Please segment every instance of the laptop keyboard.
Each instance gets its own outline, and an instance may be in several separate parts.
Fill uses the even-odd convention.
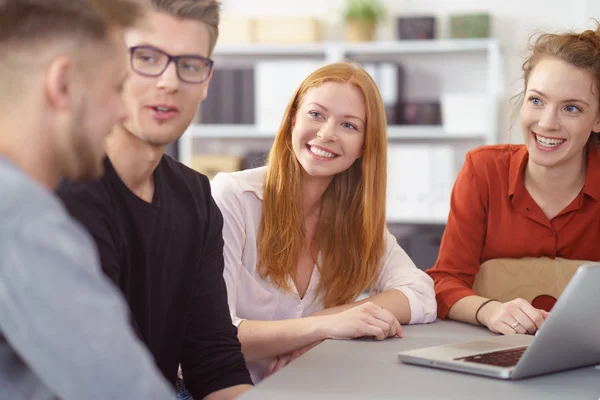
[[[516,365],[518,361],[527,348],[527,346],[524,347],[516,348],[480,354],[465,357],[457,358],[455,360],[496,366],[503,367],[510,367]]]

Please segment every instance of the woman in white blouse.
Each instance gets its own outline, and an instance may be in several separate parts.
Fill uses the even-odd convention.
[[[347,339],[370,335],[378,339],[402,335],[401,324],[433,322],[436,317],[436,305],[432,279],[416,267],[385,227],[386,167],[387,143],[385,109],[376,84],[363,69],[349,63],[336,63],[322,67],[308,76],[296,91],[287,108],[265,167],[232,173],[219,173],[212,182],[213,196],[224,216],[224,272],[230,310],[253,379],[256,383],[320,341],[329,338]],[[355,301],[366,289],[370,289],[370,298]]]

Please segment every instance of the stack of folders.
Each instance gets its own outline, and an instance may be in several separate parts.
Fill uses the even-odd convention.
[[[203,102],[200,107],[197,118],[197,122],[204,124],[254,124],[254,94],[255,90],[254,69],[250,67],[246,68],[232,68],[214,69],[209,88],[209,95]]]

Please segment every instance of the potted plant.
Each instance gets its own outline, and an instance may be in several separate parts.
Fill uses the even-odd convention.
[[[344,14],[344,18],[346,22],[346,35],[348,40],[355,41],[369,41],[373,40],[376,26],[379,21],[385,16],[385,9],[379,0],[348,0],[348,4]]]

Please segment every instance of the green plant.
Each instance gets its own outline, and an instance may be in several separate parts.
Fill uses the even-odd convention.
[[[346,9],[343,14],[345,19],[364,20],[376,22],[385,17],[386,10],[382,3],[377,0],[348,0],[348,4]]]

